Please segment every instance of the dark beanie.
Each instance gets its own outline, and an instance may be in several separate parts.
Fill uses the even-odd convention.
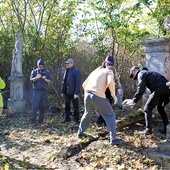
[[[37,66],[42,65],[44,65],[44,61],[41,59],[39,59],[37,63]]]

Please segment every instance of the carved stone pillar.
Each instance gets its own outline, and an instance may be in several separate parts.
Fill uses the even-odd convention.
[[[10,111],[15,112],[23,112],[25,108],[26,104],[26,102],[24,99],[24,83],[25,79],[22,70],[22,42],[20,38],[19,34],[16,33],[15,35],[15,39],[16,39],[15,45],[12,56],[12,60],[11,75],[8,79],[9,79],[10,83],[10,97],[7,102],[7,106]]]
[[[15,112],[22,112],[24,111],[26,104],[26,100],[25,102],[23,94],[24,88],[23,90],[25,78],[22,76],[13,75],[8,78],[10,81],[10,98],[8,99],[7,106],[10,111]]]

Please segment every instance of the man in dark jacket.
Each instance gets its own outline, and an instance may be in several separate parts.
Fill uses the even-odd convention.
[[[65,123],[70,122],[70,114],[71,116],[70,107],[72,101],[74,112],[74,123],[76,126],[79,122],[79,106],[78,95],[80,91],[81,83],[81,74],[79,70],[74,66],[74,63],[73,59],[69,59],[65,62],[67,69],[64,75],[63,82],[62,91],[62,95],[65,101],[65,117],[61,123]]]
[[[169,89],[166,85],[166,84],[168,81],[165,77],[158,73],[153,71],[149,71],[146,67],[141,67],[133,66],[130,70],[130,78],[133,78],[134,80],[138,79],[138,85],[137,90],[133,98],[134,105],[137,103],[144,93],[146,88],[148,88],[149,89],[151,93],[144,107],[145,116],[146,130],[139,133],[140,134],[145,134],[147,135],[152,134],[152,110],[157,106],[158,111],[162,119],[164,127],[164,129],[161,129],[160,132],[165,133],[166,133],[166,126],[169,124],[167,115],[164,109],[165,107],[169,102]]]

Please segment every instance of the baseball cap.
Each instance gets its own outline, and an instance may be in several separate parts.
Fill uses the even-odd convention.
[[[133,66],[132,68],[131,66],[130,73],[129,77],[132,78],[133,78],[132,72],[136,69],[138,70],[140,68],[137,66]]]
[[[65,63],[65,64],[70,63],[74,63],[74,60],[72,59],[68,59]]]

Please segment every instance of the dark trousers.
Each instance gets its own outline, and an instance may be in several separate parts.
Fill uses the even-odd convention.
[[[74,112],[74,116],[73,114],[74,118],[74,121],[79,121],[79,103],[78,98],[74,99],[74,95],[71,95],[65,94],[64,99],[65,97],[65,118],[66,120],[70,120],[71,110],[70,112],[71,108],[71,103],[72,101]]]
[[[47,97],[47,90],[42,90],[44,91],[38,90],[33,90],[32,105],[32,109],[30,117],[30,122],[31,124],[35,124],[38,110],[39,112],[39,122],[40,124],[43,123],[45,110],[48,98]]]
[[[168,124],[169,124],[167,115],[164,109],[165,107],[169,102],[169,93],[167,92],[154,92],[149,95],[149,98],[146,103],[144,107],[145,117],[145,121],[147,130],[151,130],[152,132],[152,111],[157,105],[157,109],[161,117],[163,122],[164,127],[165,129]]]

